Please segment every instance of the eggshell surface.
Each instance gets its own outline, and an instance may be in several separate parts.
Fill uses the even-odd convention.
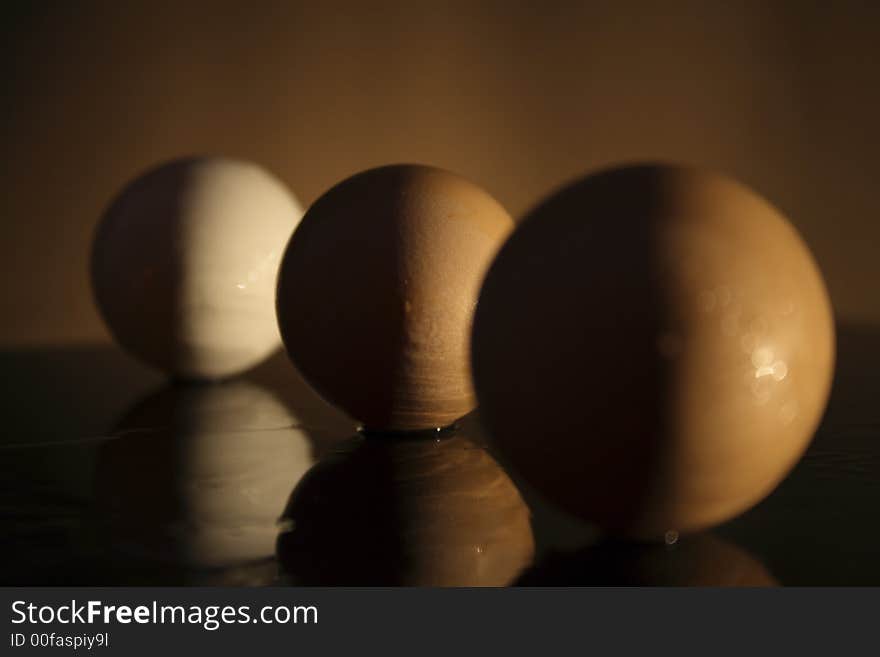
[[[254,163],[216,157],[200,157],[171,161],[138,177],[121,192],[106,211],[96,232],[91,259],[91,277],[97,305],[117,343],[146,363],[175,376],[188,379],[217,379],[231,376],[258,364],[281,345],[274,310],[275,281],[283,249],[301,214],[300,205],[280,181]]]
[[[371,429],[416,430],[448,425],[474,408],[475,399],[471,382],[469,344],[474,306],[487,267],[514,224],[502,206],[478,186],[454,174],[422,165],[394,165],[366,171],[337,184],[314,203],[291,239],[279,273],[277,304],[278,320],[288,355],[308,382],[325,398]]]
[[[487,276],[476,313],[473,340],[473,370],[484,424],[518,471],[553,502],[614,534],[654,540],[669,530],[688,532],[712,526],[743,512],[771,492],[803,454],[824,412],[833,372],[835,345],[832,311],[820,272],[802,238],[775,208],[743,185],[721,175],[678,166],[640,165],[602,171],[563,188],[533,210],[502,249]]]

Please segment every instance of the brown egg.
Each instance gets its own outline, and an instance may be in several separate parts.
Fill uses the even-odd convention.
[[[469,342],[474,307],[485,271],[514,224],[504,209],[480,187],[452,173],[424,166],[398,165],[369,170],[337,184],[314,203],[295,232],[284,255],[278,281],[277,310],[282,336],[291,359],[309,383],[326,399],[372,429],[415,430],[448,425],[475,407],[470,371]]]
[[[569,185],[538,206],[504,245],[488,274],[476,312],[473,341],[474,375],[484,424],[516,468],[551,500],[611,533],[657,539],[668,530],[693,531],[717,524],[751,507],[772,491],[805,451],[826,406],[834,363],[834,330],[831,308],[822,278],[804,242],[776,209],[745,187],[723,176],[682,167],[645,165],[607,170]]]
[[[278,559],[291,583],[305,585],[502,586],[511,583],[533,560],[534,544],[529,511],[513,482],[486,450],[460,434],[441,439],[397,439],[378,436],[358,440],[314,466],[293,492],[282,522],[285,529],[278,539]]]

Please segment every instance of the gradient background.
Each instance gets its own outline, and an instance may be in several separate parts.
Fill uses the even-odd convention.
[[[103,208],[123,183],[150,165],[181,154],[216,153],[256,160],[277,174],[306,205],[339,179],[367,167],[397,161],[420,161],[455,170],[482,184],[518,217],[556,186],[589,170],[623,160],[657,158],[687,162],[727,171],[760,191],[788,215],[809,242],[826,277],[839,319],[880,325],[880,224],[876,211],[878,126],[880,3],[864,2],[406,2],[26,2],[5,0],[2,6],[2,213],[0,346],[106,340],[108,336],[93,306],[86,274],[91,233]]]

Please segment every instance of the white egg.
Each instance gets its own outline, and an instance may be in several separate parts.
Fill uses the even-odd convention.
[[[298,202],[280,181],[256,164],[218,157],[199,157],[172,161],[149,171],[128,184],[106,211],[95,235],[91,263],[92,284],[99,310],[118,343],[146,363],[178,377],[192,379],[215,379],[230,376],[256,365],[279,347],[280,340],[275,313],[275,290],[278,267],[288,239],[303,213]]]

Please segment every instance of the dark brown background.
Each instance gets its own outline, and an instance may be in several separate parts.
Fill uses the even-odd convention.
[[[122,183],[148,165],[183,153],[210,152],[258,160],[287,182],[305,204],[337,180],[365,167],[396,161],[421,161],[456,170],[481,183],[517,217],[555,186],[583,172],[613,162],[643,158],[677,159],[728,171],[761,191],[791,217],[813,247],[841,318],[879,324],[880,227],[875,210],[880,85],[877,78],[880,5],[870,2],[530,2],[99,2],[3,2],[1,215],[3,223],[0,345],[107,339],[92,304],[86,277],[88,247],[99,212]]]

